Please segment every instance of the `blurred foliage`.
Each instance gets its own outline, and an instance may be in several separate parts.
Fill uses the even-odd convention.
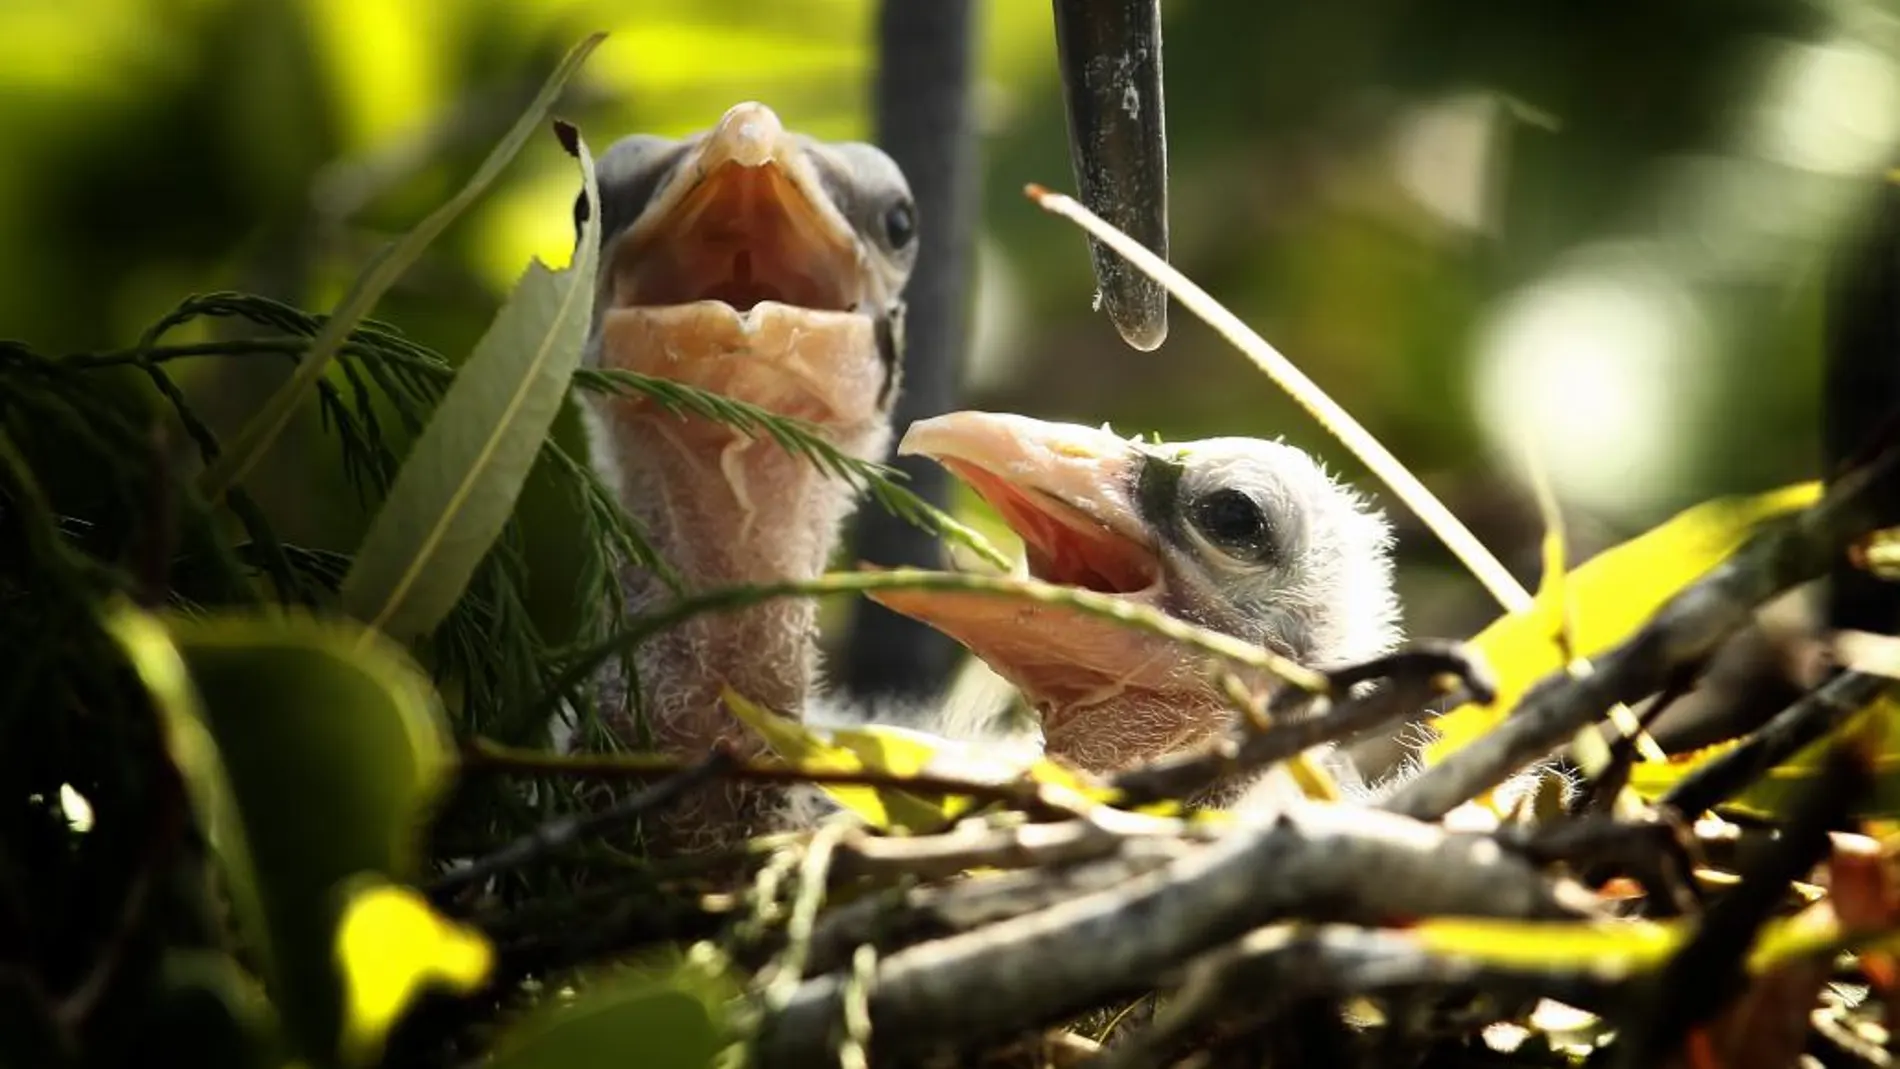
[[[863,134],[872,5],[865,0],[478,3],[473,0],[75,0],[0,6],[0,329],[25,343],[0,346],[0,751],[0,933],[11,955],[0,979],[0,1062],[118,1064],[159,1049],[222,1065],[447,1064],[487,1049],[506,1067],[589,1064],[605,1049],[641,1048],[655,1065],[703,1065],[744,1018],[724,950],[763,957],[791,876],[775,857],[740,906],[659,892],[662,873],[608,841],[508,869],[483,888],[478,919],[448,917],[430,882],[583,809],[585,788],[554,775],[450,783],[457,738],[536,746],[550,705],[577,702],[572,666],[596,655],[617,614],[605,576],[642,544],[587,467],[572,403],[529,429],[459,576],[442,577],[440,626],[406,649],[326,614],[437,405],[451,405],[530,257],[564,261],[573,242],[573,165],[544,137],[423,252],[342,344],[257,470],[220,500],[200,496],[194,478],[296,372],[335,306],[374,251],[459,190],[574,41],[598,27],[614,31],[557,109],[600,140],[622,131],[684,132],[753,97],[819,137]],[[1620,0],[1599,4],[1363,0],[1254,6],[1175,0],[1167,8],[1177,262],[1309,369],[1517,563],[1535,561],[1535,512],[1493,461],[1518,446],[1495,382],[1529,384],[1517,407],[1542,419],[1556,374],[1512,379],[1528,322],[1572,368],[1610,373],[1629,406],[1584,414],[1582,438],[1547,440],[1586,556],[1695,499],[1811,477],[1820,264],[1891,152],[1900,123],[1892,18],[1874,4]],[[1328,442],[1193,322],[1156,355],[1132,356],[1089,309],[1085,245],[1019,198],[1022,182],[1068,183],[1046,8],[998,2],[986,8],[983,96],[988,201],[970,403],[1191,436],[1275,432],[1325,453]],[[1413,630],[1467,635],[1494,613],[1470,591],[1446,592],[1435,546],[1407,537]],[[893,737],[780,738],[830,770],[918,772],[939,756]],[[1588,647],[1611,643],[1687,577],[1680,558],[1609,590]],[[582,388],[634,390],[798,443],[800,428],[650,381],[581,375]],[[711,927],[732,934],[725,947],[574,976],[630,945],[689,943]],[[1771,811],[1820,766],[1810,750],[1745,802]],[[1540,633],[1501,666],[1529,681],[1557,655]],[[1627,484],[1627,508],[1604,501],[1578,455]],[[632,929],[578,950],[577,916]],[[841,469],[894,508],[904,500],[874,469]],[[873,791],[841,795],[889,815],[892,798]],[[1654,792],[1678,773],[1648,769],[1636,786]],[[900,791],[919,820],[947,810]]]

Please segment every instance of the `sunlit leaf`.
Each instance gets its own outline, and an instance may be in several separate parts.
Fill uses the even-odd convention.
[[[396,638],[407,639],[430,632],[451,610],[477,566],[503,529],[563,402],[583,348],[590,318],[599,240],[599,199],[593,162],[584,141],[569,128],[568,144],[580,162],[588,209],[570,266],[557,273],[535,259],[460,372],[408,457],[363,542],[340,593],[345,610]]]
[[[368,1065],[378,1057],[387,1034],[420,990],[435,983],[459,992],[470,992],[484,981],[492,965],[493,951],[480,933],[447,920],[434,911],[423,896],[411,888],[369,878],[350,891],[336,934],[335,955],[346,993],[343,1042],[347,1061]]]
[[[516,123],[459,192],[400,239],[381,250],[364,269],[323,324],[291,378],[270,397],[221,456],[200,475],[199,487],[207,498],[218,501],[229,488],[240,482],[279,436],[327,370],[346,338],[386,291],[432,242],[495,180],[539,126],[551,105],[605,35],[596,33],[579,43],[550,77]]]
[[[814,727],[772,712],[728,689],[724,699],[737,717],[759,734],[773,752],[795,767],[812,771],[876,773],[893,777],[932,776],[993,785],[1024,781],[1037,784],[1045,799],[1078,806],[1106,802],[1115,792],[1080,770],[1041,754],[1028,740],[1016,746],[951,739],[911,729],[881,724],[847,727]],[[821,789],[872,826],[889,830],[924,830],[937,828],[969,811],[974,800],[966,796],[932,794],[896,788],[824,784]],[[1178,806],[1165,802],[1138,811],[1170,815]]]
[[[1428,952],[1470,958],[1496,967],[1558,971],[1585,970],[1600,978],[1613,979],[1657,969],[1683,948],[1695,928],[1686,920],[1527,921],[1481,918],[1425,919],[1407,931]],[[1797,959],[1819,957],[1850,949],[1891,948],[1900,944],[1900,932],[1846,934],[1827,912],[1805,912],[1773,919],[1763,926],[1747,957],[1747,970],[1758,975]]]
[[[727,688],[723,700],[740,720],[755,731],[778,756],[797,769],[828,772],[875,772],[898,776],[914,776],[923,772],[938,755],[928,735],[876,724],[860,728],[816,729],[766,709]],[[971,807],[970,798],[954,796],[928,800],[908,791],[868,786],[825,785],[821,788],[837,802],[873,826],[884,829],[937,829]]]
[[[1627,920],[1592,922],[1550,922],[1499,920],[1478,918],[1427,919],[1407,930],[1429,952],[1471,958],[1497,967],[1561,970],[1587,970],[1606,978],[1626,976],[1658,967],[1680,948],[1690,931],[1686,923]]]
[[[112,610],[107,622],[162,713],[169,744],[223,868],[241,930],[261,961],[296,1046],[315,1059],[330,1061],[343,1029],[343,995],[334,955],[334,936],[347,882],[368,874],[403,883],[418,877],[420,820],[445,786],[454,758],[447,727],[430,682],[402,650],[355,624],[291,615],[236,614],[158,619],[128,605]]]
[[[1820,484],[1807,482],[1749,498],[1715,500],[1690,508],[1643,535],[1598,554],[1571,572],[1560,589],[1570,608],[1575,656],[1595,657],[1629,637],[1664,603],[1735,551],[1761,522],[1806,507],[1819,499]],[[1499,683],[1497,700],[1487,707],[1468,702],[1432,722],[1439,736],[1426,749],[1427,762],[1437,762],[1494,727],[1538,680],[1565,667],[1557,640],[1564,601],[1541,593],[1530,611],[1503,616],[1469,641],[1491,666]]]

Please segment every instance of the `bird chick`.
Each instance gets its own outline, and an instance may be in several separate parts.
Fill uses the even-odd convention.
[[[1005,414],[958,412],[913,424],[898,451],[932,457],[981,495],[1022,539],[1031,577],[1109,594],[1257,644],[1310,667],[1323,668],[1366,660],[1392,649],[1400,635],[1392,578],[1390,526],[1363,497],[1331,478],[1310,455],[1283,443],[1236,437],[1157,445],[1102,430]],[[951,591],[890,591],[872,595],[886,605],[949,633],[1014,685],[1040,714],[1045,751],[1098,773],[1114,772],[1198,743],[1229,725],[1232,715],[1199,656],[1168,640],[1068,608]]]
[[[890,444],[890,411],[900,380],[901,296],[916,258],[916,221],[908,184],[895,162],[870,144],[828,144],[788,130],[764,104],[744,103],[731,108],[711,130],[683,141],[637,134],[613,144],[598,164],[602,217],[602,265],[584,362],[703,388],[807,423],[847,455],[882,460]],[[811,578],[823,571],[855,502],[853,487],[776,443],[635,395],[590,399],[591,455],[661,555],[692,590]],[[697,617],[650,640],[636,653],[637,691],[617,675],[601,683],[610,728],[623,744],[699,756],[718,742],[748,754],[758,747],[719,701],[726,684],[772,709],[800,709],[816,674],[815,607],[805,599],[787,599],[748,609]],[[728,825],[749,803],[734,791],[707,791],[679,822],[701,828]],[[621,577],[632,611],[652,612],[675,596],[657,575],[634,566]]]

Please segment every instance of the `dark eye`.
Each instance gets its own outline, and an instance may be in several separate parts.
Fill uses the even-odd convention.
[[[908,246],[915,237],[915,226],[914,211],[909,201],[900,201],[890,206],[886,211],[883,218],[885,236],[890,247],[894,250],[901,250]]]
[[[1242,559],[1257,560],[1266,557],[1272,550],[1268,519],[1261,507],[1251,496],[1239,490],[1228,488],[1215,491],[1200,499],[1192,508],[1191,520],[1209,541],[1229,554]]]

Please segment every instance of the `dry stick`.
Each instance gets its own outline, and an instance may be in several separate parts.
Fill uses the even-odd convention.
[[[1328,672],[1328,681],[1336,692],[1344,693],[1357,684],[1383,678],[1385,684],[1365,695],[1338,701],[1327,713],[1298,720],[1277,720],[1264,731],[1243,729],[1238,737],[1221,738],[1208,748],[1158,759],[1116,776],[1111,783],[1122,792],[1115,804],[1128,808],[1168,798],[1188,798],[1231,777],[1264,767],[1324,743],[1348,739],[1418,712],[1431,702],[1461,688],[1475,700],[1486,701],[1496,692],[1487,670],[1469,658],[1455,643],[1423,642],[1366,663]],[[1278,716],[1307,696],[1290,688],[1277,694],[1269,711]]]
[[[1405,932],[1333,927],[1302,929],[1275,927],[1257,930],[1231,946],[1212,951],[1189,964],[1181,990],[1154,1026],[1087,1063],[1085,1069],[1157,1069],[1171,1064],[1194,1035],[1218,1019],[1234,1013],[1258,1028],[1309,1000],[1424,986],[1469,986],[1519,997],[1530,993],[1586,1008],[1609,1002],[1609,982],[1586,973],[1530,971],[1492,966],[1466,958],[1430,954]]]
[[[1398,918],[1441,914],[1525,918],[1574,918],[1595,914],[1589,894],[1571,881],[1552,881],[1484,837],[1448,834],[1439,828],[1357,807],[1314,805],[1267,826],[1244,826],[1154,872],[1109,889],[974,931],[908,949],[885,959],[869,1001],[880,1057],[892,1058],[943,1047],[973,1048],[1064,1017],[1121,993],[1146,990],[1165,969],[1245,931],[1292,915],[1375,924]],[[831,1035],[842,1010],[843,980],[832,974],[805,982],[782,1012],[763,1023],[754,1052],[760,1068],[817,1064],[831,1052]]]
[[[1180,837],[1192,834],[1185,822],[1102,809],[1078,819],[1061,822],[996,826],[972,821],[942,834],[896,838],[858,834],[845,839],[833,864],[834,875],[884,877],[907,876],[928,880],[952,877],[976,868],[1013,869],[1072,864],[1096,860],[1114,853],[1129,839],[1140,837]]]
[[[1444,506],[1390,451],[1281,353],[1205,291],[1166,262],[1069,197],[1032,184],[1025,191],[1042,208],[1075,223],[1167,289],[1178,300],[1242,352],[1376,474],[1443,541],[1508,612],[1529,610],[1533,597],[1459,519]]]
[[[427,887],[430,898],[437,900],[461,888],[507,870],[523,866],[544,855],[673,803],[692,789],[720,776],[734,765],[736,759],[729,751],[720,749],[702,761],[665,778],[658,783],[603,810],[558,818],[541,824],[526,835],[458,869],[446,873]]]
[[[1644,1012],[1636,1021],[1622,1022],[1619,1055],[1613,1064],[1624,1069],[1638,1069],[1664,1063],[1690,1031],[1711,1018],[1747,983],[1744,962],[1760,931],[1786,899],[1790,882],[1803,879],[1829,854],[1830,832],[1847,826],[1851,806],[1873,785],[1869,756],[1847,741],[1831,748],[1819,774],[1790,808],[1777,838],[1742,875],[1741,883],[1715,903],[1701,919],[1693,935],[1652,980],[1651,997],[1640,1001]]]
[[[1037,867],[863,897],[826,915],[815,934],[808,972],[814,976],[842,967],[859,945],[873,945],[882,955],[928,940],[974,930],[1118,886],[1183,858],[1196,848],[1195,828],[1189,826],[1177,835],[1134,835],[1112,840],[1110,849],[1097,856],[1089,856],[1099,845],[1079,835],[1058,843],[1027,844],[1021,856],[1002,849],[993,857],[1006,863],[1038,854]],[[919,867],[924,878],[948,865],[926,857]],[[1070,829],[1081,822],[1033,825],[1023,829]],[[884,876],[899,875],[901,869],[879,865],[875,871]],[[889,844],[923,840],[879,839],[866,842]],[[983,863],[974,859],[967,868]]]
[[[1577,678],[1560,671],[1539,682],[1500,725],[1402,787],[1383,807],[1421,819],[1435,819],[1544,756],[1619,703],[1632,703],[1663,688],[1677,671],[1705,659],[1751,620],[1757,607],[1793,586],[1820,577],[1851,540],[1877,524],[1877,481],[1900,468],[1900,448],[1890,448],[1872,465],[1839,479],[1817,504],[1758,532],[1733,555],[1666,603],[1634,636],[1597,660],[1595,672]]]

